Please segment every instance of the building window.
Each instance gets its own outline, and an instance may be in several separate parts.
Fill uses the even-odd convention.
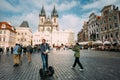
[[[115,27],[118,27],[118,24],[116,23],[114,23]]]
[[[110,25],[110,30],[112,27],[112,25]]]
[[[111,18],[109,18],[109,21],[111,21]]]
[[[103,31],[102,27],[101,30],[102,31]]]
[[[56,18],[54,18],[54,23],[56,23]]]
[[[2,28],[6,28],[6,25],[4,24],[2,24]]]
[[[3,41],[5,41],[5,38],[3,38]]]
[[[6,34],[6,31],[4,31],[4,34]]]
[[[2,31],[0,31],[0,34],[2,34]]]
[[[98,33],[98,28],[97,31]]]
[[[112,33],[111,35],[111,39],[113,37]]]
[[[104,22],[105,23],[106,23],[105,19]]]
[[[105,35],[105,39],[107,39],[107,35]]]
[[[105,29],[106,31],[106,26]]]
[[[118,32],[116,32],[116,37],[118,37]]]
[[[43,17],[41,20],[42,24],[43,22]]]
[[[114,19],[117,19],[117,16],[114,16]]]
[[[23,41],[23,39],[20,40]]]

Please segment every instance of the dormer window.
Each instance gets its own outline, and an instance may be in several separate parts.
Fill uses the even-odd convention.
[[[4,24],[2,24],[2,28],[6,28],[6,25]]]

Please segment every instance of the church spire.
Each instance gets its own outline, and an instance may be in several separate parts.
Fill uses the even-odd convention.
[[[39,16],[45,16],[46,18],[46,14],[45,11],[44,6],[42,6],[41,13],[40,12]]]
[[[58,15],[57,11],[55,7],[55,4],[52,12],[51,17],[58,17]]]

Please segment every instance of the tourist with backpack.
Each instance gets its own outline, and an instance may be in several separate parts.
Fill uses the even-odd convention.
[[[19,66],[20,61],[19,58],[19,49],[20,51],[19,47],[20,48],[19,44],[16,43],[15,47],[13,49],[13,59],[14,65],[12,66],[16,67]]]
[[[31,45],[28,45],[27,47],[27,51],[28,61],[29,64],[32,60],[31,55],[33,50]]]

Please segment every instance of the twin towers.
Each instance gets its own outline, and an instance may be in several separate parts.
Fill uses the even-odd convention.
[[[39,20],[38,31],[41,32],[48,31],[46,32],[51,32],[55,30],[59,30],[58,25],[58,14],[56,9],[54,5],[54,7],[51,13],[51,18],[47,17],[46,18],[46,13],[43,5],[41,11],[39,14]]]

